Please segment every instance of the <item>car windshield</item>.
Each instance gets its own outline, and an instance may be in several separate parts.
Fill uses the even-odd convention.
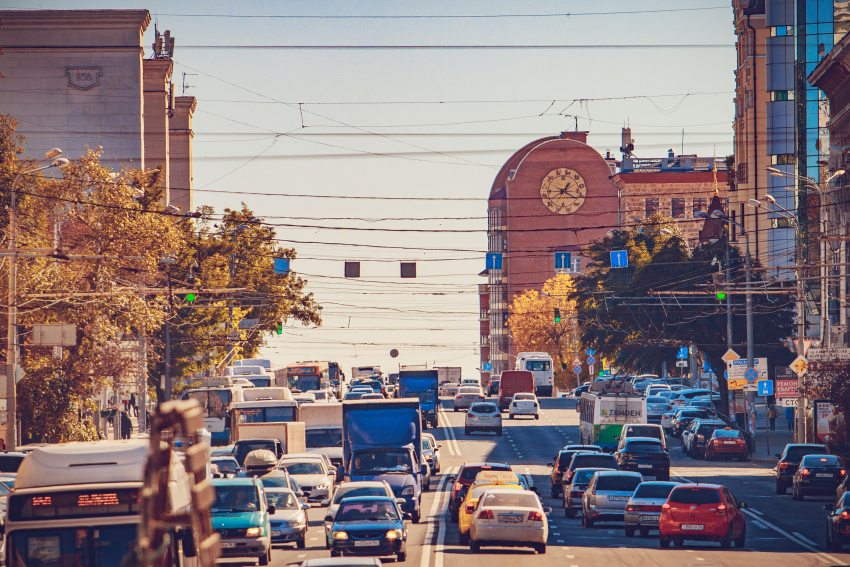
[[[281,473],[280,472],[281,476],[277,476],[274,471],[271,473],[260,477],[263,482],[265,488],[290,488],[289,484],[289,480],[287,476]]]
[[[268,450],[274,453],[275,451],[275,442],[270,440],[259,440],[253,442],[249,441],[237,443],[235,454],[236,461],[244,465],[245,459],[250,452],[257,450]]]
[[[382,487],[373,486],[367,487],[349,487],[341,486],[335,491],[333,503],[338,504],[344,498],[372,496],[387,496],[387,490]]]
[[[27,531],[19,531],[9,534],[8,548],[11,565],[18,567],[32,567],[94,565],[101,567],[118,567],[125,564],[130,550],[134,549],[137,536],[137,524],[132,524],[106,526],[79,526],[63,528],[53,527],[48,530]]]
[[[298,510],[300,507],[293,493],[289,492],[273,493],[275,492],[266,492],[267,502],[269,506],[273,506],[278,510]]]
[[[252,512],[260,510],[258,491],[257,487],[252,485],[217,485],[215,489],[216,498],[212,508],[213,513],[219,512]]]
[[[361,399],[365,392],[366,391],[358,391],[354,392],[348,392],[344,397],[344,401],[354,400]]]
[[[593,469],[581,470],[581,469],[577,471],[573,481],[574,484],[588,484],[593,476],[597,471],[597,469]]]
[[[597,479],[595,489],[602,491],[608,491],[633,492],[638,486],[642,480],[641,476],[625,475],[600,475]]]
[[[744,438],[741,432],[737,430],[725,429],[718,429],[714,431],[713,436],[716,438],[722,437],[731,438]]]
[[[307,448],[334,447],[342,447],[342,428],[321,428],[319,429],[310,429],[305,432],[305,443]]]
[[[494,414],[499,413],[498,409],[495,405],[491,404],[476,404],[470,407],[470,412],[481,414]]]
[[[636,490],[632,498],[649,498],[666,499],[674,487],[675,485],[667,484],[641,483]]]
[[[411,457],[409,452],[404,450],[391,450],[371,451],[362,451],[355,454],[353,466],[353,474],[365,474],[376,471],[389,471],[394,472],[409,473],[412,469]]]
[[[657,397],[653,397],[647,398],[647,403],[650,404],[666,404],[667,400],[665,398],[655,396]]]
[[[535,400],[535,396],[533,394],[521,393],[520,394],[516,394],[514,398],[516,400]]]
[[[213,459],[212,463],[218,465],[220,473],[235,473],[239,471],[239,466],[235,459],[229,458],[223,459]]]
[[[693,504],[715,504],[721,502],[719,490],[711,488],[697,488],[690,487],[686,488],[678,488],[672,491],[669,497],[669,501],[674,503]]]
[[[613,455],[591,454],[578,454],[574,456],[571,464],[571,468],[599,467],[600,468],[617,468],[616,459]]]
[[[800,466],[813,467],[837,467],[841,465],[837,457],[832,455],[810,455],[803,458]]]
[[[464,394],[468,395],[471,394],[480,394],[480,388],[476,387],[467,386],[459,388],[458,393],[459,394]]]
[[[799,462],[804,456],[812,454],[822,454],[824,450],[824,446],[789,446],[786,451],[785,460],[792,462]]]
[[[342,503],[336,516],[336,520],[341,522],[358,521],[376,521],[399,520],[394,503],[387,501],[360,501],[362,502]]]
[[[716,430],[720,428],[725,428],[725,424],[722,425],[718,424],[706,424],[704,425],[700,425],[697,431],[697,433],[705,436],[709,436]]]
[[[663,451],[661,443],[655,443],[648,441],[636,441],[632,442],[628,442],[626,446],[625,450],[629,452],[661,452]]]
[[[425,450],[432,450],[431,440],[423,436],[422,441],[422,449]]]
[[[483,496],[482,506],[514,507],[517,508],[539,508],[539,502],[535,494],[530,492],[517,490],[515,491],[491,492]]]
[[[19,455],[10,455],[6,454],[4,455],[0,454],[0,472],[5,473],[15,473],[18,469],[24,457],[25,456]]]
[[[558,470],[562,472],[567,470],[574,455],[581,451],[563,451],[559,454],[558,465]]]
[[[506,465],[490,465],[492,466],[480,467],[481,466],[464,467],[462,472],[460,475],[460,479],[467,481],[473,481],[477,477],[478,473],[485,470],[500,471],[511,471],[510,467]]]
[[[623,428],[628,437],[645,437],[662,439],[662,431],[660,426],[630,425]]]
[[[284,461],[279,464],[280,468],[285,470],[292,475],[318,475],[325,474],[322,465],[317,462],[302,462],[288,463]]]

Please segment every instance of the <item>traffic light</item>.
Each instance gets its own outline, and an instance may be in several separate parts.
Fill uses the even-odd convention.
[[[190,303],[194,302],[196,298],[196,295],[193,293],[187,293],[185,297],[185,300]]]
[[[556,323],[560,323],[561,318],[560,314],[560,310],[557,306],[554,309],[554,322]]]
[[[717,299],[721,301],[725,299],[726,298],[726,294],[723,292],[717,292],[716,295]]]
[[[281,335],[283,331],[283,324],[281,323],[279,323],[278,328],[277,326],[276,333],[279,335]]]

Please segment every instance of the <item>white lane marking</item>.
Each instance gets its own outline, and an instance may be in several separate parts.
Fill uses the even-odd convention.
[[[316,537],[312,538],[310,538],[310,541],[316,541],[319,539]]]
[[[748,511],[749,510],[754,513],[760,515],[758,516],[762,516],[765,515],[761,512],[751,507],[748,507]]]
[[[457,457],[461,455],[457,442],[447,415],[443,410],[438,413],[438,421],[441,416],[443,421],[442,426],[445,431],[448,442],[449,453]]]
[[[297,555],[297,558],[302,558],[306,556],[306,554],[301,554]]]
[[[765,525],[759,521],[754,521],[753,523],[758,527],[762,528],[763,529],[768,529],[766,525]]]
[[[534,486],[534,484],[532,476],[530,472],[530,468],[526,467],[524,470],[524,476],[526,477],[529,488],[530,487]]]
[[[575,557],[574,555],[567,555],[566,557],[571,559]]]
[[[791,532],[800,539],[811,545],[817,545],[817,543],[807,538],[798,532]]]
[[[447,477],[457,471],[460,467],[454,466],[448,468],[446,472],[442,477],[436,492],[429,515],[426,519],[428,525],[428,529],[423,547],[422,555],[420,563],[420,567],[429,567],[431,542],[433,538],[434,528],[435,524],[432,520],[439,514],[439,529],[438,542],[441,543],[444,538],[444,521],[445,512],[440,505],[443,498]],[[435,553],[435,567],[442,567],[442,553]]]
[[[564,540],[557,540],[557,543],[564,543]]]

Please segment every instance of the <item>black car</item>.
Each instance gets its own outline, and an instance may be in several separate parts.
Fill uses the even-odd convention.
[[[705,451],[708,441],[711,437],[714,431],[718,429],[725,429],[727,425],[723,422],[718,420],[703,420],[699,425],[695,431],[689,445],[689,455],[693,458],[705,458]]]
[[[624,447],[614,454],[617,460],[619,470],[639,472],[644,475],[652,475],[658,480],[667,481],[670,477],[670,457],[659,440],[654,438],[637,437],[626,439]]]
[[[552,468],[550,473],[551,487],[551,497],[556,498],[562,494],[563,486],[562,480],[564,472],[567,470],[574,455],[581,452],[596,452],[591,449],[585,449],[577,449],[561,450],[552,463],[546,465]]]
[[[335,516],[324,518],[332,523],[330,535],[331,543],[331,557],[338,557],[342,555],[357,555],[382,556],[395,555],[398,561],[405,561],[407,554],[406,546],[407,532],[405,521],[410,518],[410,514],[400,515],[400,510],[395,500],[387,497],[370,497],[343,498]]]
[[[821,454],[811,454],[803,457],[792,480],[792,497],[797,500],[803,500],[806,495],[834,495],[838,486],[842,483],[846,473],[839,460],[835,455]]]
[[[820,454],[825,452],[825,446],[816,444],[788,444],[781,455],[777,454],[775,455],[779,460],[774,470],[774,474],[776,481],[776,494],[785,494],[787,490],[792,484],[794,476],[803,457],[812,454]]]
[[[604,469],[619,470],[617,459],[614,455],[602,453],[597,453],[581,452],[574,455],[564,474],[563,480],[563,484],[569,484],[576,469],[581,468],[589,468]]]
[[[682,433],[691,423],[695,418],[705,418],[709,417],[709,411],[703,408],[682,408],[677,411],[671,423],[670,434],[674,437],[680,437]]]
[[[511,467],[506,463],[464,463],[456,475],[447,477],[447,482],[452,483],[451,497],[449,501],[449,509],[451,521],[457,523],[460,505],[464,501],[465,493],[461,494],[462,491],[470,486],[481,471],[512,471]]]
[[[832,551],[842,551],[845,544],[850,538],[850,497],[845,493],[839,500],[836,506],[830,504],[823,507],[831,511],[827,518],[826,540],[827,548]]]

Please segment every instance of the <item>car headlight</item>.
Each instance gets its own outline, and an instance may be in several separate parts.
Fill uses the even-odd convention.
[[[336,531],[332,533],[332,538],[335,540],[346,540],[348,539],[348,535],[346,532],[342,531]]]
[[[315,486],[314,489],[319,490],[325,490],[329,487],[328,486],[327,484],[322,484]]]
[[[404,488],[401,493],[402,496],[410,496],[414,495],[414,486],[411,485]]]
[[[393,529],[395,530],[389,530],[386,534],[386,538],[390,540],[393,540],[402,538],[404,534],[402,530],[398,529]]]
[[[251,527],[246,530],[246,537],[259,537],[261,534],[262,536],[263,528],[259,527]]]
[[[290,520],[282,524],[286,527],[297,527],[304,524],[304,520],[303,519],[300,519],[296,520]]]

